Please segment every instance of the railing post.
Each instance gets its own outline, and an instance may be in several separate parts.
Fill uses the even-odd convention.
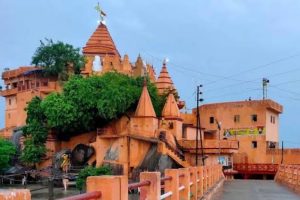
[[[190,174],[190,182],[194,183],[190,186],[191,199],[190,197],[191,200],[195,200],[199,199],[197,198],[198,192],[197,193],[198,189],[197,178],[198,180],[197,173],[197,168],[195,167],[191,167],[189,168]]]
[[[207,186],[207,191],[211,186],[211,170],[209,166],[207,166],[207,181],[208,185]]]
[[[165,172],[165,176],[168,176],[172,178],[170,181],[166,181],[165,184],[165,193],[168,192],[172,192],[172,196],[165,199],[170,200],[179,200],[179,189],[178,191],[179,185],[179,181],[178,170],[176,169],[166,169]]]
[[[298,166],[297,173],[297,192],[299,192],[300,190],[300,169]]]
[[[219,166],[218,164],[217,169],[216,181],[217,183],[220,179],[221,175],[222,172],[220,164]]]
[[[214,165],[213,168],[213,186],[217,181],[216,175],[218,174],[218,165]]]
[[[184,186],[184,189],[180,191],[179,192],[179,199],[188,200],[190,199],[190,173],[188,168],[180,168],[179,170],[179,174],[183,176],[179,177],[179,187]]]
[[[110,200],[128,200],[128,177],[126,176],[91,176],[89,177],[88,177],[86,182],[87,184],[87,192],[97,191],[101,191],[102,195],[101,199]]]
[[[218,166],[218,172],[217,181],[219,181],[222,177],[222,173],[223,173],[222,169],[222,165]]]
[[[293,189],[296,189],[297,183],[297,166],[294,166],[293,169],[293,181],[292,179],[293,183]]]
[[[161,176],[160,172],[144,172],[140,173],[140,180],[141,182],[146,181],[150,181],[150,185],[148,186],[144,186],[140,188],[140,200],[143,200],[160,199],[161,191],[161,185],[160,176]]]
[[[197,191],[200,191],[197,194],[198,198],[203,196],[204,190],[203,192],[204,188],[203,190],[204,186],[204,178],[203,171],[204,171],[202,166],[198,166],[200,167],[197,167],[197,172],[198,176],[197,177],[197,181],[199,180],[198,184],[197,185]]]
[[[207,190],[207,166],[204,166],[203,169],[203,195]]]

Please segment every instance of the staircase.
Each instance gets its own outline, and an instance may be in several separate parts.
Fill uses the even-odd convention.
[[[164,145],[166,146],[165,151],[166,149],[166,154],[170,157],[177,163],[183,167],[188,167],[190,166],[188,162],[184,159],[185,158],[181,156],[173,150],[174,149],[168,147],[168,145]]]
[[[191,165],[185,160],[183,155],[180,155],[180,153],[173,149],[171,146],[164,142],[159,142],[158,145],[158,152],[163,153],[161,154],[167,155],[175,161],[175,162],[183,167],[188,167]]]

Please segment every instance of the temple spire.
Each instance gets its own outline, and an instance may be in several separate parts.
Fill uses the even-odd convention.
[[[156,117],[156,116],[151,99],[148,91],[147,86],[146,80],[145,78],[142,91],[137,108],[135,114],[136,117]]]
[[[174,96],[172,92],[170,92],[168,96],[167,100],[165,104],[162,112],[162,116],[166,118],[180,118],[180,112],[176,101]]]
[[[111,56],[116,56],[120,59],[120,55],[109,32],[106,25],[102,23],[100,23],[95,31],[92,35],[87,42],[85,47],[83,47],[83,54],[86,55],[98,55],[102,58],[106,56],[106,55]]]
[[[161,94],[166,93],[168,93],[170,90],[175,89],[173,83],[173,82],[167,70],[167,62],[168,61],[164,60],[162,68],[158,78],[156,81],[156,85],[159,93]]]

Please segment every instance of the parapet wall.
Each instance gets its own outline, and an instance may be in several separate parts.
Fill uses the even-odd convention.
[[[31,200],[31,195],[29,190],[27,189],[0,189],[0,200]]]
[[[285,185],[290,188],[298,192],[300,192],[300,165],[280,165],[280,166],[277,173],[275,177],[275,181]]]

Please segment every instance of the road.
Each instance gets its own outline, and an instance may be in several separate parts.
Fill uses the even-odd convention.
[[[222,191],[221,191],[215,196],[214,200],[300,200],[300,194],[297,194],[286,187],[279,184],[271,180],[231,180],[229,181],[225,181]]]

